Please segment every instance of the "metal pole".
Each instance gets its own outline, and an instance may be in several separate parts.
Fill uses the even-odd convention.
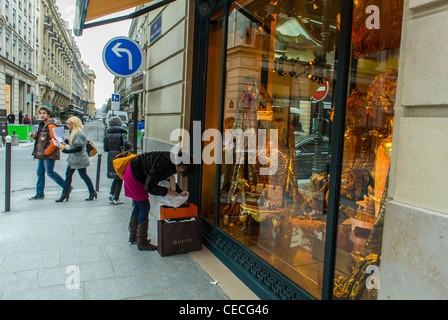
[[[5,212],[9,212],[11,209],[11,145],[12,137],[8,135],[5,139],[6,141],[5,148],[6,146],[5,165]]]
[[[97,166],[96,181],[96,190],[98,193],[99,189],[100,179],[101,168],[102,154],[98,154]]]
[[[134,150],[134,153],[137,154],[138,148],[137,130],[138,122],[138,102],[139,96],[138,94],[134,94],[134,101],[133,120],[134,124],[133,129],[133,142],[132,142]]]

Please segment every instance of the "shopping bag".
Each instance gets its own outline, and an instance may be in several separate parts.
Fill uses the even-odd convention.
[[[118,176],[123,180],[123,177],[124,173],[130,162],[132,160],[138,156],[137,154],[133,154],[128,151],[118,154],[112,162],[115,170]]]
[[[162,220],[167,219],[175,219],[186,218],[197,217],[197,206],[193,204],[185,204],[178,207],[176,208],[164,205],[163,204],[160,208],[160,217]]]
[[[196,218],[192,218],[188,220],[179,220],[167,222],[164,220],[158,220],[158,251],[161,256],[168,256],[202,250],[202,224],[200,220]]]

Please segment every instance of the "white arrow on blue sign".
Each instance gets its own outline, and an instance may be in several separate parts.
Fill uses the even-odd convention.
[[[134,41],[126,37],[115,37],[106,44],[103,50],[103,61],[107,69],[116,76],[121,77],[128,77],[134,75],[139,69],[143,60],[143,54],[138,44]]]

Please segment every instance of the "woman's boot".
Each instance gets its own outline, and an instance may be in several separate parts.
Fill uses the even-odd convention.
[[[157,246],[154,245],[149,242],[151,241],[147,239],[148,235],[148,227],[149,221],[147,220],[137,225],[137,246],[138,250],[157,250]]]
[[[84,199],[87,201],[92,201],[93,199],[97,199],[97,192],[94,190],[89,190],[89,198]]]
[[[133,215],[135,216],[131,216],[129,224],[129,228],[128,228],[130,233],[129,237],[129,241],[131,244],[135,244],[137,241],[137,229],[138,219],[138,215]]]

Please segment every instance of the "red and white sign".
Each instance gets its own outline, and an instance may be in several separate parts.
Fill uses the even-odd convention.
[[[326,82],[320,86],[316,91],[311,98],[313,100],[316,102],[319,102],[325,99],[329,91],[329,85],[328,81],[324,81]]]

